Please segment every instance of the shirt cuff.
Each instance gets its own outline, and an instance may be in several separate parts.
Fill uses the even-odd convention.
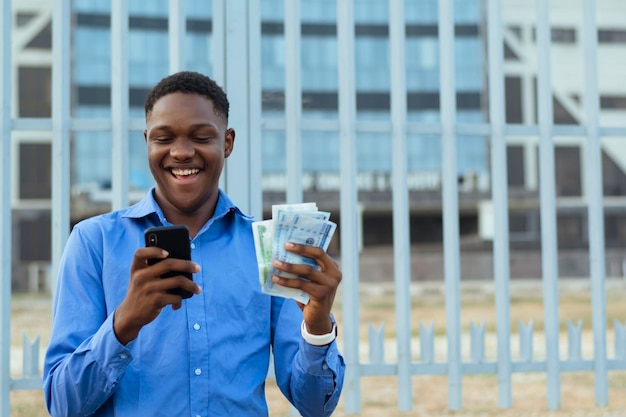
[[[93,348],[92,353],[97,353],[96,361],[100,363],[108,376],[110,381],[117,382],[123,375],[126,369],[132,360],[131,349],[134,342],[133,340],[125,346],[120,343],[115,334],[113,326],[113,318],[114,314],[111,314],[105,321],[98,332],[94,335],[90,345],[95,346],[99,346],[98,350]]]
[[[329,345],[319,346],[311,345],[301,338],[300,345],[300,365],[303,371],[309,374],[317,376],[326,376],[330,377],[335,376],[340,365],[340,357],[335,339]]]

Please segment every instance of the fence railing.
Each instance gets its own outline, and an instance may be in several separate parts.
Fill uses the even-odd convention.
[[[357,123],[356,116],[354,1],[337,1],[338,85],[338,120],[312,123],[302,120],[300,68],[296,59],[287,59],[285,70],[286,114],[284,120],[261,119],[260,44],[260,6],[257,0],[213,0],[213,59],[216,80],[225,87],[235,111],[231,121],[239,133],[238,148],[227,164],[222,184],[238,204],[258,217],[262,216],[261,169],[259,131],[280,129],[288,132],[286,159],[287,201],[302,201],[300,134],[303,129],[338,132],[340,155],[341,266],[344,274],[342,341],[347,368],[343,399],[347,413],[358,413],[361,408],[361,378],[390,374],[398,377],[398,409],[411,410],[415,401],[412,388],[414,375],[447,375],[449,409],[462,409],[462,376],[491,373],[498,376],[498,406],[512,407],[512,374],[539,371],[547,376],[547,408],[558,409],[561,403],[560,377],[563,372],[585,371],[594,373],[596,405],[608,405],[608,371],[626,369],[626,325],[614,322],[615,358],[607,357],[603,206],[600,139],[604,136],[626,136],[626,128],[600,127],[599,114],[596,1],[583,0],[582,38],[585,67],[585,123],[579,126],[554,126],[553,117],[550,44],[550,1],[538,1],[536,20],[538,103],[537,125],[507,125],[505,118],[502,0],[486,0],[489,107],[489,123],[468,125],[457,122],[456,107],[453,0],[439,0],[438,21],[440,84],[440,120],[437,124],[407,121],[406,70],[405,0],[389,0],[390,121]],[[40,389],[39,340],[24,339],[23,378],[12,378],[10,368],[11,262],[11,181],[11,133],[20,130],[52,132],[52,182],[53,272],[69,231],[70,164],[69,141],[71,132],[90,130],[110,131],[113,136],[113,208],[128,204],[127,159],[128,131],[143,130],[144,120],[128,119],[128,57],[123,48],[128,35],[128,11],[123,0],[112,0],[112,117],[105,120],[74,119],[70,114],[70,0],[53,1],[53,114],[51,119],[19,119],[12,117],[11,2],[1,2],[0,19],[0,132],[2,136],[2,179],[0,183],[1,300],[0,313],[0,415],[9,416],[9,390]],[[375,132],[392,137],[393,244],[397,349],[397,363],[385,363],[383,330],[369,327],[369,362],[359,360],[359,226],[354,215],[358,210],[356,139],[357,132]],[[441,137],[444,246],[444,280],[446,296],[446,362],[436,361],[435,326],[419,323],[420,360],[415,362],[412,346],[410,248],[407,173],[407,138],[408,134],[429,134]],[[490,137],[490,172],[494,219],[494,277],[497,324],[497,359],[485,359],[485,324],[470,324],[470,359],[464,361],[461,354],[461,282],[456,138],[464,133]],[[538,138],[539,152],[542,269],[546,359],[534,358],[533,323],[519,324],[519,358],[511,354],[508,198],[506,137],[522,135]],[[559,319],[554,136],[565,133],[585,140],[585,198],[587,206],[593,325],[593,359],[581,358],[581,323],[567,323],[568,356],[559,357]],[[184,56],[181,39],[184,35],[183,2],[170,0],[170,71],[183,68]],[[299,1],[285,0],[285,55],[300,56]]]

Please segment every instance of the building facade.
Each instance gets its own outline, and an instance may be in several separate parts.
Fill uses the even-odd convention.
[[[358,184],[363,247],[384,246],[392,242],[391,168],[389,30],[388,2],[373,0],[355,0],[355,44]],[[440,121],[437,0],[405,0],[407,112],[410,128],[407,136],[411,242],[436,258],[442,239],[441,166],[443,157],[439,135],[431,133]],[[466,127],[457,136],[460,226],[464,251],[478,258],[491,251],[490,159],[488,137],[481,128],[487,123],[486,2],[479,0],[455,0],[455,74],[458,123]],[[338,119],[338,56],[336,0],[317,0],[300,2],[300,55],[302,118],[302,161],[304,198],[336,213],[339,206],[339,133],[332,123]],[[537,124],[537,58],[534,8],[523,0],[507,0],[504,7],[506,114],[507,125],[520,126],[519,134],[508,136],[508,168],[511,248],[540,256],[538,139],[523,127]],[[50,261],[50,182],[51,134],[44,132],[16,132],[13,141],[18,160],[14,167],[14,289],[40,289]],[[285,69],[288,59],[285,42],[285,1],[261,0],[261,62],[262,128],[258,133],[262,144],[264,212],[268,213],[272,204],[285,200],[286,176],[286,150]],[[72,18],[72,118],[105,119],[111,116],[111,3],[74,0]],[[46,118],[51,116],[51,2],[47,0],[15,1],[15,98],[20,118]],[[143,102],[151,86],[168,74],[168,0],[129,1],[129,117],[143,119]],[[581,8],[565,0],[552,1],[552,47],[555,123],[574,129],[584,122],[582,49],[580,32]],[[111,132],[94,130],[71,133],[72,222],[110,209],[111,166]],[[584,138],[565,134],[555,137],[555,151],[559,246],[575,260],[577,250],[587,246],[583,163],[585,156]],[[602,126],[624,126],[626,115],[626,89],[620,68],[626,67],[626,24],[623,18],[626,7],[620,0],[598,1],[599,66]],[[607,247],[616,249],[608,254],[609,274],[624,274],[619,251],[626,243],[626,139],[617,137],[603,138],[603,169]],[[212,1],[186,0],[185,68],[212,75]],[[142,196],[152,184],[142,132],[132,131],[129,150],[131,201]],[[587,274],[584,261],[564,273],[568,275]],[[439,269],[416,275],[427,280],[441,275]],[[521,269],[512,276],[534,276],[534,271]],[[467,278],[488,277],[488,267]]]

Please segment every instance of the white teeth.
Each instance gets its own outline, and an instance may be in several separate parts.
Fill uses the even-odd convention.
[[[171,172],[176,176],[186,176],[196,174],[199,172],[199,169],[172,169]]]

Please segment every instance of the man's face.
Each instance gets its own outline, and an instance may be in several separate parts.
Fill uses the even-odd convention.
[[[144,133],[147,145],[149,166],[156,183],[156,191],[157,199],[166,213],[171,210],[187,214],[209,211],[211,214],[217,200],[219,181],[225,158],[229,156],[234,144],[234,131],[227,128],[225,120],[215,113],[213,103],[205,97],[195,94],[173,93],[161,98],[156,102],[147,120],[147,128]]]

